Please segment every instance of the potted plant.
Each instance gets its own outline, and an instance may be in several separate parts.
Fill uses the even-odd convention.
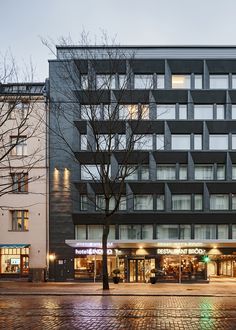
[[[150,282],[151,284],[155,284],[157,280],[156,275],[158,271],[156,268],[152,268],[154,269],[151,269],[151,273]]]
[[[118,269],[115,269],[111,272],[114,274],[113,279],[114,284],[118,284],[120,280],[120,276],[118,276],[120,273],[120,269],[116,268]]]

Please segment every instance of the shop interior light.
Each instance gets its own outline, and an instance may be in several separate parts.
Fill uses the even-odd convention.
[[[208,255],[204,255],[202,259],[203,261],[203,262],[207,263],[210,262],[210,259]]]

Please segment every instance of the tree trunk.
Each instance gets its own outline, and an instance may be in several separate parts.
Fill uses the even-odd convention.
[[[103,230],[102,242],[103,256],[103,261],[102,265],[103,271],[103,290],[109,290],[108,272],[107,263],[107,243],[109,231],[109,225],[104,225]]]

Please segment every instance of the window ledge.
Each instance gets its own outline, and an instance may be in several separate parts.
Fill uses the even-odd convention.
[[[29,230],[8,230],[8,232],[29,232]]]

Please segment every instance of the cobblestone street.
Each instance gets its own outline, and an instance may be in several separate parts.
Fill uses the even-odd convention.
[[[236,302],[235,297],[151,297],[132,296],[128,297],[114,296],[98,296],[94,297],[90,296],[56,296],[13,296],[9,297],[3,295],[0,299],[0,329],[46,329],[98,329],[171,329],[175,330],[188,329],[192,330],[199,329],[236,329]]]

